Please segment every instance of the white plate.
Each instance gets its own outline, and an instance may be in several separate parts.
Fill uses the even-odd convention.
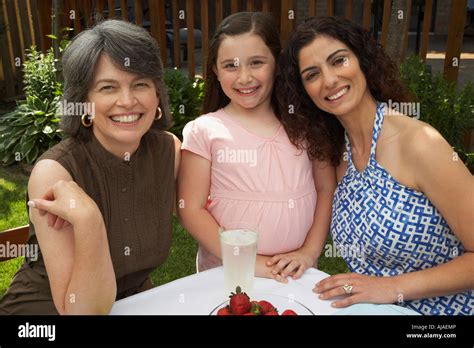
[[[256,293],[251,296],[250,301],[259,301],[264,300],[270,302],[278,311],[280,316],[285,310],[290,309],[294,311],[298,315],[315,315],[310,309],[301,303],[293,299],[284,296],[267,293]],[[229,305],[229,299],[215,306],[210,313],[210,315],[217,315],[218,310]]]

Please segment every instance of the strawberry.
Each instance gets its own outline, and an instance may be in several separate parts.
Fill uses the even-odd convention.
[[[277,310],[275,308],[269,311],[264,314],[266,316],[277,316],[279,315]]]
[[[231,310],[230,312],[230,308],[231,307],[227,306],[225,307],[224,307],[218,310],[217,315],[218,316],[228,316],[232,315]]]
[[[288,309],[286,310],[280,315],[285,316],[295,316],[298,314],[292,310]]]
[[[237,286],[236,290],[236,294],[232,293],[231,294],[229,303],[232,314],[237,315],[241,315],[250,311],[251,307],[251,304],[249,296],[244,292],[241,292],[241,287]]]
[[[251,301],[251,306],[250,313],[252,313],[254,315],[259,315],[263,314],[261,306],[260,306],[258,301]]]
[[[263,300],[261,301],[258,302],[258,303],[261,309],[261,313],[264,314],[271,311],[275,308],[270,302]]]
[[[252,312],[246,312],[248,313],[244,313],[243,316],[252,316],[259,315]]]

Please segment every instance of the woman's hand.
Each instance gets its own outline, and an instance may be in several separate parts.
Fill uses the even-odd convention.
[[[325,300],[338,296],[345,296],[345,298],[332,303],[332,307],[343,308],[356,303],[395,303],[399,299],[395,289],[393,277],[380,277],[363,275],[355,273],[346,273],[344,274],[339,274],[328,277],[316,284],[313,292],[320,294],[319,298]],[[347,294],[343,287],[347,284]]]
[[[295,280],[299,278],[303,275],[304,271],[315,264],[316,260],[316,256],[311,252],[307,250],[304,247],[289,253],[283,254],[279,254],[272,257],[267,263],[269,267],[273,266],[272,271],[273,276],[276,280],[284,283],[288,283],[287,277],[290,276]]]
[[[49,189],[41,199],[32,199],[27,203],[30,207],[38,209],[41,216],[48,214],[48,225],[56,229],[61,229],[69,224],[74,225],[82,221],[87,221],[100,217],[100,212],[95,202],[73,181],[68,181],[60,180]]]

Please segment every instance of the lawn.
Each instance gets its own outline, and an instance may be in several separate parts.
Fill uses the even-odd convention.
[[[20,166],[17,165],[9,167],[4,167],[0,166],[0,231],[23,225],[28,224],[27,212],[25,206],[25,197],[28,177],[23,174]],[[164,264],[153,271],[151,276],[153,284],[157,286],[191,274],[195,273],[195,257],[197,250],[197,245],[195,241],[179,223],[175,218],[173,224],[173,235],[171,248],[169,256]],[[0,263],[0,298],[2,297],[9,285],[16,271],[20,266],[23,261],[21,257]],[[347,268],[345,263],[342,258],[330,257],[324,257],[324,250],[323,255],[319,261],[319,269],[327,273],[332,274],[347,272]],[[327,243],[331,243],[329,237]]]

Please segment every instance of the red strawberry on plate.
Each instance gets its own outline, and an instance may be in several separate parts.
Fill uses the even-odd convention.
[[[261,311],[262,314],[266,314],[266,313],[271,311],[275,308],[270,302],[263,300],[262,300],[257,303],[260,305]]]
[[[231,307],[227,306],[225,307],[224,307],[218,310],[217,315],[218,316],[228,316],[232,315],[231,310],[230,312],[230,308]]]
[[[229,303],[232,314],[237,315],[241,315],[246,313],[250,311],[251,307],[251,304],[249,296],[244,292],[242,292],[240,287],[238,286],[237,286],[235,295],[234,293],[231,294]]]
[[[292,310],[288,309],[286,310],[280,315],[285,316],[295,316],[298,314]]]
[[[266,316],[277,316],[279,315],[277,310],[275,309],[273,309],[269,311],[264,314]]]

